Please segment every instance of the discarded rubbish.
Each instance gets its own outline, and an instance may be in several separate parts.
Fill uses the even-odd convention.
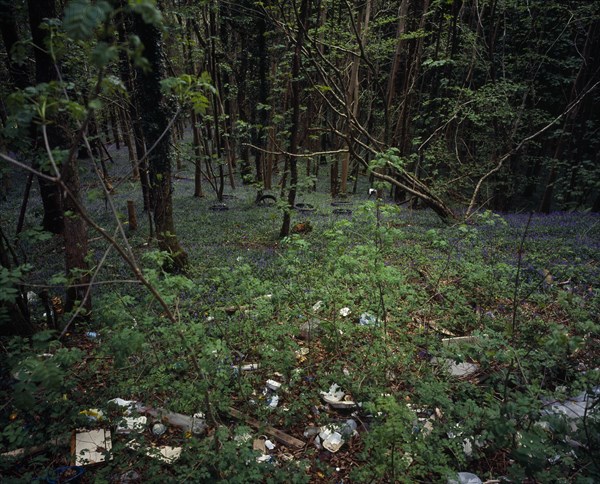
[[[343,436],[337,431],[331,428],[331,426],[325,426],[320,429],[319,437],[321,441],[321,445],[327,450],[335,454],[341,447],[344,443]]]
[[[332,210],[332,213],[336,215],[352,215],[352,213],[353,213],[351,209],[337,208]]]
[[[364,326],[374,326],[378,324],[379,322],[377,318],[373,315],[365,312],[360,315],[359,320],[359,325]]]
[[[112,458],[110,452],[112,448],[111,432],[108,430],[101,429],[74,433],[71,446],[71,450],[74,460],[74,465],[78,466],[92,464],[100,463]]]
[[[600,399],[600,386],[592,388],[592,394],[587,392],[583,392],[576,396],[565,400],[562,402],[550,398],[544,397],[541,400],[545,407],[541,411],[543,415],[564,415],[570,419],[581,419],[594,410],[595,402]]]
[[[274,438],[278,442],[289,447],[292,447],[299,450],[305,446],[305,442],[287,434],[271,426],[264,426],[264,424],[257,420],[242,413],[231,407],[229,409],[229,414],[233,417],[241,420],[256,429],[261,428],[264,433]]]
[[[118,405],[117,406],[125,408],[125,412],[127,415],[131,413],[135,408],[137,402],[132,400],[126,400],[119,398],[115,398],[114,399],[108,400],[108,402],[106,403]]]
[[[90,421],[98,421],[103,420],[104,416],[104,415],[103,411],[96,408],[91,408],[93,409],[89,409],[81,411],[80,414],[87,416]]]
[[[352,419],[348,419],[342,426],[340,431],[343,436],[347,438],[357,434],[357,425],[356,421]]]
[[[462,378],[470,376],[475,373],[479,370],[479,366],[476,364],[467,362],[463,362],[459,363],[449,358],[440,360],[440,359],[434,357],[431,361],[434,364],[438,364],[446,369],[451,376]]]
[[[340,309],[339,313],[342,317],[346,317],[350,315],[352,311],[351,310],[350,308],[346,307]]]
[[[90,339],[96,339],[98,335],[97,332],[90,331],[85,333],[86,337],[88,337]]]
[[[146,427],[147,423],[147,417],[143,416],[138,417],[124,417],[118,425],[116,429],[116,433],[123,434],[127,434],[132,432],[140,432]]]
[[[130,470],[120,475],[117,481],[120,484],[128,484],[141,482],[142,477],[141,476],[137,471],[133,470]]]
[[[193,414],[192,420],[192,424],[191,433],[198,435],[203,433],[206,429],[205,414],[201,412]]]
[[[342,424],[332,424],[320,427],[309,427],[305,430],[304,435],[306,437],[315,437],[314,443],[316,447],[320,449],[323,448],[333,453],[337,452],[345,442],[348,439],[357,434],[357,424],[353,419],[349,419]]]
[[[275,444],[271,441],[267,439],[264,442],[265,447],[269,450],[274,450],[275,448]]]
[[[469,472],[460,472],[457,474],[458,480],[454,479],[448,479],[448,484],[482,484],[481,479],[476,475]]]
[[[275,408],[278,406],[279,402],[279,396],[277,395],[273,395],[268,399],[267,403],[270,408]]]
[[[293,207],[303,213],[308,212],[312,212],[316,209],[315,208],[312,204],[306,203],[298,203]]]
[[[258,463],[262,463],[269,462],[272,460],[272,456],[268,454],[263,454],[259,456],[256,459]]]
[[[161,423],[155,423],[152,428],[152,432],[155,436],[159,436],[163,435],[166,431],[167,429],[165,425]]]
[[[323,306],[324,304],[322,300],[320,300],[312,306],[312,310],[315,312],[319,311]]]
[[[268,379],[266,383],[267,388],[272,389],[270,390],[276,391],[280,389],[281,387],[281,383],[271,379]]]
[[[324,401],[334,408],[342,409],[346,409],[353,408],[357,405],[349,396],[345,395],[345,393],[339,389],[339,385],[333,383],[328,392],[320,392]]]
[[[266,445],[265,440],[264,438],[257,438],[259,439],[254,439],[253,444],[253,450],[256,450],[262,453],[262,454],[266,454],[267,453],[267,449]]]
[[[85,472],[85,468],[80,466],[62,466],[55,469],[50,478],[50,476],[46,478],[46,482],[50,484],[67,483],[74,483],[79,482]]]
[[[295,354],[298,361],[300,363],[304,362],[307,358],[306,358],[310,351],[308,347],[303,347],[296,351],[295,350]]]
[[[146,407],[138,403],[135,408],[140,414],[145,414],[160,420],[168,424],[179,428],[186,432],[192,432],[196,434],[200,434],[206,432],[207,426],[204,420],[169,411],[159,408]]]
[[[458,337],[442,338],[442,344],[445,346],[465,344],[477,343],[481,339],[477,336],[461,336],[463,337]]]
[[[319,434],[320,430],[318,427],[310,426],[308,427],[307,427],[303,434],[304,437],[307,438],[313,437]]]
[[[182,447],[163,446],[155,447],[157,446],[152,446],[145,449],[145,454],[150,457],[160,460],[168,464],[175,462],[181,455],[182,451]],[[131,440],[125,445],[129,448],[133,450],[137,450],[141,447],[140,444],[133,440]]]

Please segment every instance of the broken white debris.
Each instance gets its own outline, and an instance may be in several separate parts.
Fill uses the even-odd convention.
[[[111,451],[112,447],[111,432],[108,430],[100,429],[89,431],[76,433],[74,437],[74,443],[73,448],[75,461],[74,465],[79,466],[104,462],[108,459],[112,459]]]
[[[281,383],[271,379],[269,379],[268,381],[267,379],[266,385],[268,388],[274,391],[276,391],[280,389],[281,387]]]
[[[150,457],[160,460],[168,464],[170,464],[177,460],[181,455],[182,451],[182,447],[162,446],[158,447],[152,446],[145,449],[145,454]],[[140,448],[140,444],[132,440],[127,443],[126,446],[131,449],[136,450]]]
[[[578,419],[583,418],[592,411],[596,400],[600,399],[600,386],[592,388],[592,394],[584,392],[574,397],[567,399],[562,402],[548,398],[542,398],[541,400],[544,405],[542,412],[543,415],[564,415],[570,419]]]
[[[126,400],[119,398],[113,398],[115,399],[108,400],[107,404],[108,403],[111,404],[111,403],[124,408],[126,415],[128,415],[134,410],[137,403],[136,401],[130,400]]]
[[[324,302],[320,300],[312,306],[312,310],[315,312],[319,311],[323,306]]]
[[[333,383],[328,392],[320,392],[324,401],[330,405],[334,408],[352,408],[356,406],[356,402],[352,401],[350,396],[345,395],[345,393],[339,389],[339,385]]]
[[[434,357],[431,361],[434,364],[438,364],[446,369],[450,375],[455,377],[464,378],[472,375],[479,370],[479,366],[476,364],[467,362],[463,362],[459,363],[451,359],[439,359]]]
[[[467,472],[460,472],[457,474],[458,480],[454,479],[448,479],[448,484],[482,484],[481,479],[477,475]]]
[[[343,307],[345,308],[341,308],[339,312],[342,317],[346,317],[350,315],[351,313],[351,309],[347,307]]]
[[[340,449],[344,442],[342,435],[337,431],[332,429],[331,426],[325,426],[320,429],[319,437],[322,441],[322,446],[327,450],[333,453],[335,453]]]
[[[364,326],[372,326],[376,325],[380,322],[379,321],[376,316],[373,315],[369,313],[365,312],[360,315],[359,320],[359,325]]]
[[[124,417],[117,427],[116,432],[120,434],[127,434],[133,431],[138,432],[142,431],[147,424],[147,417],[143,416],[138,417]]]

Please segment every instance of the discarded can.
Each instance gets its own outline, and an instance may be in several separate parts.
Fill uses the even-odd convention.
[[[152,428],[152,432],[155,436],[159,436],[163,435],[166,431],[167,429],[165,425],[161,423],[155,423]]]

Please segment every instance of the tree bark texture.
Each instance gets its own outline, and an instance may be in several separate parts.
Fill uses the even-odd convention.
[[[167,106],[167,101],[162,94],[160,82],[164,77],[164,60],[162,50],[162,40],[160,30],[154,25],[146,24],[137,13],[134,17],[134,30],[144,46],[144,55],[150,64],[150,69],[146,71],[138,70],[135,80],[135,90],[140,99],[153,100],[145,104],[145,108],[141,113],[141,123],[149,148],[155,145],[154,149],[148,153],[148,162],[150,189],[150,205],[153,215],[156,233],[160,249],[166,251],[171,255],[175,268],[183,269],[187,263],[187,254],[180,245],[176,236],[173,218],[171,160],[169,142],[170,137],[169,120],[173,114],[172,110]]]
[[[295,48],[292,63],[292,80],[291,84],[292,96],[292,116],[290,133],[289,154],[290,183],[287,200],[288,206],[284,213],[283,223],[280,232],[280,237],[285,237],[290,234],[291,216],[291,212],[295,204],[298,180],[297,159],[294,155],[298,149],[298,143],[300,120],[300,100],[302,89],[302,82],[300,76],[302,64],[302,52],[310,11],[311,4],[310,0],[302,0],[299,15],[297,21],[297,31],[295,43]]]

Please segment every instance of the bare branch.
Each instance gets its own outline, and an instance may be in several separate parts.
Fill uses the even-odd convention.
[[[250,143],[242,143],[242,146],[245,146],[253,148],[266,154],[281,155],[292,156],[298,158],[309,158],[317,156],[338,154],[343,153],[348,153],[349,149],[341,149],[337,150],[316,152],[306,153],[298,154],[300,153],[290,153],[286,151],[282,150],[278,151],[272,151],[264,149]]]

